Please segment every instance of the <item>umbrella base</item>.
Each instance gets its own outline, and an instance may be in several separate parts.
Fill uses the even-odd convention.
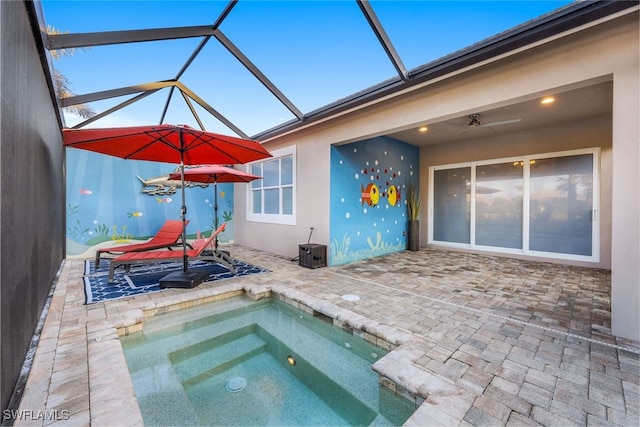
[[[173,272],[162,278],[159,283],[160,288],[194,288],[208,278],[209,273],[205,271],[199,271],[195,270],[193,271],[179,271]]]

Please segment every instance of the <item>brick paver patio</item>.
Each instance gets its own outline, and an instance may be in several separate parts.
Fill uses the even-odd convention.
[[[67,261],[61,271],[20,407],[20,411],[49,411],[58,417],[18,419],[14,425],[142,425],[141,419],[117,334],[138,329],[144,316],[165,311],[170,305],[187,306],[231,292],[241,293],[268,289],[318,306],[317,310],[335,311],[343,323],[364,323],[371,333],[389,334],[387,326],[410,338],[375,366],[403,389],[411,391],[419,407],[407,425],[640,425],[640,344],[613,337],[610,332],[610,276],[608,271],[437,250],[400,253],[342,266],[309,270],[285,258],[243,247],[231,246],[232,256],[272,270],[268,273],[203,284],[192,290],[173,290],[85,306],[82,282],[83,261]],[[410,370],[394,370],[395,361],[410,364]],[[358,295],[359,301],[347,301],[341,297],[346,294]]]

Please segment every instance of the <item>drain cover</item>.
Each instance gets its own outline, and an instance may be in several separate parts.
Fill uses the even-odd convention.
[[[245,388],[247,384],[247,380],[245,378],[241,377],[233,377],[226,383],[226,387],[227,391],[232,392],[238,392]]]
[[[344,295],[341,298],[346,301],[359,301],[360,299],[360,297],[356,295],[348,294]]]

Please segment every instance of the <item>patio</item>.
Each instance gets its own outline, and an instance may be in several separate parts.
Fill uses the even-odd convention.
[[[610,273],[606,271],[438,250],[400,253],[342,266],[309,270],[279,256],[239,246],[230,246],[233,256],[269,268],[272,272],[202,285],[192,290],[171,290],[85,306],[82,284],[83,261],[66,261],[61,271],[19,410],[33,411],[31,419],[17,420],[14,425],[143,425],[116,333],[139,329],[144,316],[219,298],[228,292],[259,294],[271,291],[319,310],[348,310],[356,314],[340,321],[357,325],[366,316],[382,335],[388,325],[410,338],[389,364],[409,362],[414,370],[406,370],[395,378],[400,393],[418,390],[414,397],[419,408],[406,424],[413,425],[639,425],[640,418],[639,343],[617,339],[610,334]],[[342,294],[357,294],[361,300],[353,302],[341,299]],[[37,411],[47,411],[44,417],[36,418]]]

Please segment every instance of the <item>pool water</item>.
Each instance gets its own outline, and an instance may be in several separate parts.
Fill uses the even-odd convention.
[[[414,403],[380,386],[378,376],[370,366],[387,351],[316,317],[273,298],[255,302],[246,297],[234,297],[225,300],[155,317],[145,323],[143,331],[121,339],[133,383],[145,424],[154,425],[402,425],[416,409]]]

